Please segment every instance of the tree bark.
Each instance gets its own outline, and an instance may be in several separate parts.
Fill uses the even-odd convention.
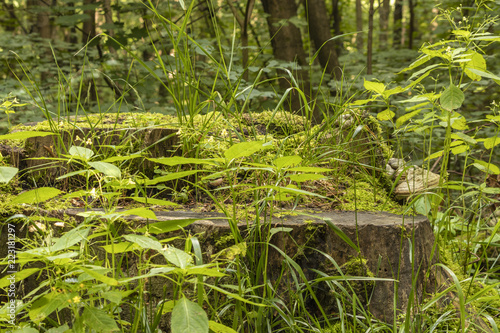
[[[96,26],[95,8],[90,8],[92,9],[87,9],[83,12],[90,17],[89,18],[83,22],[82,35],[82,44],[85,44],[91,40],[96,34],[96,29],[95,24]],[[84,0],[84,5],[87,6],[91,5],[95,3],[95,0]]]
[[[361,0],[356,0],[356,28],[358,32],[356,36],[356,45],[358,52],[363,52],[363,43],[364,45],[363,38],[363,32],[362,34],[363,28],[363,18],[362,5]]]
[[[370,0],[369,5],[368,26],[368,30],[367,51],[367,74],[370,75],[372,74],[372,57],[373,35],[373,27],[374,5],[374,0]]]
[[[379,50],[386,50],[388,47],[388,34],[389,26],[390,4],[390,0],[379,0],[379,5],[378,9],[379,13]]]
[[[403,37],[402,31],[403,27],[402,23],[403,11],[403,0],[395,0],[394,14],[393,23],[394,21],[393,28],[393,48],[400,48],[402,43],[402,35]]]
[[[103,0],[103,8],[104,12],[105,22],[108,26],[112,26],[114,22],[113,21],[113,15],[111,5],[111,0]],[[108,27],[107,32],[107,34],[112,37],[116,36],[115,35],[114,29],[109,29]],[[116,50],[113,46],[109,46],[109,49],[111,53],[116,54]]]
[[[339,4],[339,0],[332,0],[332,15],[333,20],[332,25],[333,33],[336,37],[337,36],[342,34],[341,28],[341,24],[342,18]],[[337,38],[334,42],[336,51],[337,52],[337,56],[340,57],[343,50],[342,45],[342,40]]]
[[[294,62],[299,66],[307,66],[306,56],[301,37],[301,31],[296,26],[289,22],[281,25],[280,23],[289,19],[297,15],[297,4],[293,1],[267,0],[261,0],[264,10],[268,14],[267,20],[274,56],[276,59],[288,62]],[[292,72],[299,80],[300,88],[306,96],[310,96],[310,85],[308,71],[301,68],[297,68]],[[294,89],[289,94],[290,111],[294,112],[303,111],[304,104],[299,94]],[[284,90],[291,87],[291,81],[287,73],[282,71],[282,76],[279,80],[280,88]],[[316,123],[321,121],[320,114],[313,112],[313,119]]]
[[[314,43],[316,49],[319,50],[318,59],[322,68],[336,80],[340,80],[342,77],[342,73],[336,50],[333,41],[329,41],[332,37],[329,25],[329,18],[327,14],[325,2],[324,0],[304,0],[304,4],[306,9],[309,28],[309,32],[310,38]]]
[[[408,48],[411,49],[413,48],[413,44],[415,31],[415,13],[414,9],[416,5],[416,0],[409,0],[409,13],[410,15],[409,20],[408,37],[409,41]]]

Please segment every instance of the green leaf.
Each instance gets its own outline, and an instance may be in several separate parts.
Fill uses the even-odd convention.
[[[143,207],[138,207],[140,208],[136,208],[120,212],[117,214],[124,216],[128,216],[133,215],[148,219],[156,220],[157,218],[154,212],[147,208]]]
[[[123,237],[127,240],[139,246],[144,249],[153,249],[158,251],[162,251],[163,247],[159,241],[150,237],[142,235],[128,234],[130,235],[124,235]]]
[[[191,301],[184,297],[182,297],[175,305],[172,311],[171,322],[171,327],[172,333],[209,333],[209,322],[206,312],[198,304]]]
[[[189,171],[184,171],[171,173],[164,176],[157,177],[151,180],[148,180],[144,183],[147,185],[153,185],[162,182],[166,182],[182,178],[201,172],[200,170],[187,170]]]
[[[82,266],[78,266],[78,268],[96,280],[104,283],[111,286],[116,286],[119,284],[117,280],[113,278],[107,276],[98,272],[96,269],[84,267]]]
[[[479,76],[489,78],[495,80],[499,85],[500,83],[500,77],[489,72],[485,70],[484,71],[474,68],[468,68],[468,72],[469,71]]]
[[[71,146],[68,152],[73,157],[87,161],[93,156],[94,156],[94,152],[91,150],[84,147],[75,146]]]
[[[45,295],[35,301],[32,305],[29,311],[29,316],[32,321],[37,324],[44,320],[48,316],[54,311],[60,307],[64,307],[68,304],[67,302],[68,298],[68,294],[55,292],[50,293]]]
[[[451,136],[452,139],[460,139],[471,145],[473,145],[477,144],[477,140],[462,132],[455,132],[457,133],[452,133]],[[500,144],[500,141],[499,142]]]
[[[442,156],[444,152],[445,151],[439,151],[437,152],[432,154],[426,157],[424,160],[425,161],[432,159],[434,159]]]
[[[25,140],[32,137],[42,137],[46,136],[55,134],[51,132],[30,131],[19,131],[21,132],[9,133],[11,134],[0,135],[0,140]]]
[[[307,172],[328,172],[332,171],[332,169],[316,167],[296,167],[288,169],[288,171]]]
[[[398,128],[402,126],[405,122],[417,115],[422,111],[420,109],[412,112],[410,112],[402,116],[397,119],[395,124],[396,128]],[[425,104],[427,104],[426,102]]]
[[[423,214],[421,215],[427,216],[431,209],[432,208],[430,199],[427,195],[423,195],[417,199],[414,204],[415,210],[418,214]]]
[[[460,146],[453,147],[451,150],[451,152],[455,155],[468,151],[468,145],[458,145]]]
[[[189,254],[183,251],[171,246],[169,246],[164,250],[160,251],[164,256],[166,260],[170,262],[172,264],[180,268],[186,268],[192,263],[193,259]]]
[[[18,170],[18,168],[10,167],[0,167],[0,183],[7,183],[17,174]]]
[[[170,166],[173,166],[187,164],[209,164],[214,165],[218,164],[213,160],[205,159],[192,158],[188,158],[177,156],[172,157],[152,158],[148,160],[158,163]]]
[[[487,173],[495,174],[496,175],[500,174],[500,169],[495,165],[491,163],[488,163],[484,161],[479,160],[475,160],[475,163],[471,164],[475,167],[481,171]]]
[[[276,159],[273,163],[278,169],[281,169],[285,167],[288,167],[299,164],[301,163],[302,159],[300,156],[295,155],[293,156],[284,156]]]
[[[487,149],[491,149],[497,145],[500,144],[500,137],[490,137],[486,139],[485,140],[483,143],[485,148]]]
[[[451,126],[452,128],[460,131],[468,129],[467,120],[462,116],[458,116],[460,117],[455,117],[451,119]]]
[[[117,178],[121,178],[121,170],[117,167],[115,165],[105,162],[88,162],[88,164],[92,167],[105,175],[105,176]]]
[[[128,199],[131,199],[138,202],[146,204],[164,206],[178,206],[178,204],[170,201],[159,199],[152,198],[138,197],[128,197]]]
[[[389,109],[387,109],[383,111],[378,113],[377,115],[377,119],[380,121],[382,121],[391,120],[395,115],[395,113]]]
[[[42,188],[37,188],[20,194],[14,199],[9,204],[20,204],[24,203],[28,204],[39,203],[51,199],[63,192],[55,188],[47,187],[40,187]]]
[[[82,316],[83,321],[89,328],[98,332],[106,332],[121,331],[118,327],[116,322],[113,317],[102,310],[96,307],[85,307]]]
[[[364,80],[364,88],[369,91],[376,92],[374,93],[382,94],[385,90],[385,86],[383,83],[375,82]]]
[[[19,282],[24,279],[39,271],[41,269],[37,268],[27,268],[16,272],[16,273],[12,274],[8,274],[1,278],[0,281],[0,288],[4,288],[10,285],[12,281],[15,281],[15,283]],[[14,279],[10,278],[14,277]]]
[[[412,63],[409,67],[408,67],[399,72],[398,74],[400,74],[413,69],[425,63],[431,59],[433,58],[429,55],[425,55],[427,54],[423,55]]]
[[[88,234],[90,230],[90,227],[84,228],[80,225],[79,227],[72,229],[66,233],[55,242],[54,245],[50,246],[50,251],[55,252],[66,249],[78,243],[87,238]]]
[[[261,150],[264,149],[264,145],[263,141],[250,141],[238,143],[232,146],[224,152],[224,157],[228,160],[232,160],[237,158],[246,157],[252,155]]]
[[[166,233],[168,232],[177,230],[191,224],[200,219],[173,219],[175,220],[163,221],[151,224],[147,226],[139,228],[135,231],[144,233],[148,232],[152,234]]]
[[[58,327],[56,327],[50,328],[50,329],[45,332],[47,333],[65,333],[69,331],[70,329],[68,325],[66,324],[63,325]],[[27,330],[25,333],[29,333]],[[15,331],[12,333],[17,333]],[[22,333],[21,332],[17,332],[18,333]],[[38,332],[38,330],[35,331]]]
[[[219,323],[213,321],[209,321],[209,329],[215,333],[237,333],[236,331],[229,327]]]
[[[141,249],[142,248],[135,243],[129,242],[120,242],[118,243],[111,244],[100,246],[108,253],[121,253],[128,252]]]
[[[464,63],[464,69],[465,73],[471,80],[475,80],[477,81],[481,80],[481,76],[471,71],[471,69],[476,70],[480,70],[478,71],[485,72],[486,70],[486,62],[482,55],[472,50],[469,50],[469,51],[465,53],[469,56],[467,57],[470,61]]]
[[[290,178],[290,180],[297,182],[312,181],[325,178],[325,176],[321,174],[309,174],[305,173],[303,174],[299,174],[287,175],[288,178]]]
[[[446,110],[451,111],[459,108],[462,104],[465,98],[465,97],[462,91],[457,87],[452,84],[450,84],[450,85],[442,94],[440,98],[440,102],[442,107]]]

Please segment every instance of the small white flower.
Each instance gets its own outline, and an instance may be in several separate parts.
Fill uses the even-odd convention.
[[[91,145],[92,144],[92,140],[90,138],[88,139],[87,139],[86,143],[87,145]]]
[[[220,135],[223,137],[226,137],[228,134],[226,129],[224,129],[222,130]]]
[[[90,192],[91,193],[89,193],[92,198],[96,198],[97,197],[96,190],[94,187]]]

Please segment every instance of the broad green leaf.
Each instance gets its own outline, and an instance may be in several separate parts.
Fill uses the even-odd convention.
[[[100,162],[106,162],[108,163],[125,161],[136,158],[143,157],[143,155],[138,153],[137,153],[126,156],[113,156],[109,158],[103,160]]]
[[[121,170],[117,167],[115,165],[105,162],[88,162],[88,164],[92,167],[105,175],[105,176],[117,178],[121,178]]]
[[[18,168],[10,167],[0,167],[0,183],[7,183],[17,174],[18,170]]]
[[[383,111],[378,113],[377,115],[377,119],[380,121],[382,121],[391,120],[395,115],[395,113],[389,109],[387,109]]]
[[[455,132],[457,133],[452,133],[451,136],[452,139],[460,139],[466,142],[471,145],[473,145],[477,144],[477,140],[462,132]],[[500,141],[499,142],[500,144]]]
[[[157,222],[144,227],[139,228],[135,231],[144,233],[147,232],[153,234],[165,233],[177,230],[191,224],[200,219],[173,219],[173,220]]]
[[[101,246],[106,252],[111,253],[121,253],[128,252],[141,249],[141,247],[135,243],[131,242],[120,242],[118,243],[105,245]]]
[[[471,34],[470,31],[464,30],[453,30],[452,33],[458,36],[465,37],[465,38],[469,38]]]
[[[57,240],[54,245],[50,246],[50,251],[55,252],[66,249],[78,243],[87,238],[91,227],[84,228],[80,226],[79,227],[72,229],[66,233]]]
[[[460,117],[455,117],[451,119],[451,127],[454,129],[461,131],[468,129],[467,121],[466,120],[463,116],[458,116]]]
[[[398,74],[400,74],[413,69],[425,63],[431,59],[433,58],[429,55],[425,54],[421,56],[406,68],[400,71]]]
[[[144,183],[147,185],[153,185],[162,182],[166,182],[182,178],[201,172],[200,170],[187,170],[189,171],[184,171],[171,173],[164,176],[157,177],[151,180],[148,180]]]
[[[51,292],[43,296],[35,301],[32,305],[29,311],[29,316],[32,322],[39,324],[42,321],[59,307],[65,307],[68,303],[67,304],[69,294],[55,292]]]
[[[237,333],[236,331],[229,327],[219,323],[213,321],[209,321],[209,327],[212,332],[217,333]]]
[[[432,154],[426,157],[424,160],[425,161],[432,159],[434,159],[442,156],[444,152],[445,151],[439,151],[437,152]]]
[[[219,271],[215,268],[211,268],[203,266],[190,266],[186,268],[182,271],[186,274],[191,275],[199,275],[215,277],[222,277],[227,275]]]
[[[349,103],[349,106],[356,106],[365,105],[370,102],[374,101],[373,97],[372,99],[357,100],[351,103]]]
[[[288,178],[290,178],[290,180],[297,182],[312,181],[325,178],[325,176],[321,174],[309,174],[305,173],[303,174],[299,174],[287,175]]]
[[[89,306],[84,309],[82,316],[83,321],[91,330],[95,330],[95,332],[108,332],[121,331],[118,327],[116,322],[112,316],[101,309],[97,307],[91,307]]]
[[[167,206],[178,206],[178,204],[170,201],[159,199],[152,198],[138,197],[129,197],[127,198],[139,202],[152,205]]]
[[[87,161],[93,156],[94,156],[94,152],[88,148],[76,146],[71,146],[68,152],[73,157],[81,159]]]
[[[497,145],[500,144],[500,137],[490,137],[486,139],[485,140],[483,143],[485,148],[487,149],[491,149]]]
[[[261,150],[264,149],[263,145],[264,145],[263,141],[250,141],[238,143],[232,146],[224,152],[224,157],[228,160],[232,160],[237,158],[246,157],[252,155]]]
[[[182,297],[175,305],[172,310],[171,323],[171,327],[172,333],[209,333],[209,322],[206,312],[198,304],[191,301],[184,297]]]
[[[15,273],[6,275],[0,279],[0,288],[4,288],[10,285],[12,281],[16,281],[14,282],[17,283],[26,278],[39,271],[41,269],[37,268],[27,268],[18,271]],[[14,279],[11,278],[14,277]]]
[[[376,92],[374,93],[382,94],[385,90],[385,86],[384,84],[379,82],[375,82],[364,80],[364,88],[369,91]]]
[[[119,284],[117,280],[100,273],[95,269],[82,266],[78,266],[78,268],[96,280],[104,283],[111,286],[116,286]]]
[[[383,93],[383,97],[386,99],[395,94],[401,93],[401,92],[405,91],[405,89],[399,86],[397,87],[392,89],[386,90]]]
[[[148,219],[156,220],[157,218],[154,212],[147,208],[143,207],[138,207],[140,208],[136,208],[120,212],[117,214],[124,216],[128,216],[133,215]]]
[[[139,246],[144,249],[153,249],[158,251],[162,251],[163,247],[159,241],[150,237],[142,235],[128,234],[130,235],[124,235],[123,237],[127,240],[138,245]]]
[[[468,68],[469,71],[479,76],[489,78],[495,80],[499,85],[500,83],[500,77],[489,72],[485,70],[480,70],[476,68]]]
[[[495,165],[491,163],[488,163],[484,161],[479,160],[475,160],[475,163],[471,164],[475,167],[481,171],[487,173],[495,174],[496,175],[500,174],[500,169]]]
[[[402,126],[405,122],[417,115],[422,111],[420,109],[412,112],[407,113],[397,119],[395,124],[396,128],[398,128]],[[427,104],[426,102],[425,104]]]
[[[218,164],[213,160],[208,159],[188,158],[177,156],[172,157],[152,158],[148,160],[158,163],[170,166],[173,166],[187,164],[211,164],[213,165]]]
[[[40,187],[42,188],[37,188],[20,194],[9,203],[12,204],[20,204],[24,203],[28,204],[39,203],[50,199],[60,194],[62,191],[55,188],[47,187]]]
[[[107,300],[116,304],[120,304],[123,298],[127,296],[130,292],[134,292],[131,290],[127,291],[109,290],[111,291],[100,292],[99,295],[100,296]]]
[[[53,135],[54,133],[50,132],[32,131],[19,131],[21,132],[16,132],[8,134],[2,135],[0,135],[0,140],[25,140],[29,138],[34,137]]]
[[[441,66],[443,65],[441,64],[434,64],[426,67],[412,74],[412,76],[408,79],[413,82],[407,87],[412,87],[429,75],[432,70]]]
[[[417,213],[422,215],[427,216],[431,209],[432,208],[430,199],[427,195],[423,195],[417,199],[414,204],[415,210]]]
[[[471,80],[475,80],[477,81],[481,80],[481,76],[471,71],[471,69],[478,70],[484,72],[486,71],[486,62],[483,56],[480,54],[472,50],[469,50],[469,51],[465,53],[469,56],[467,57],[470,61],[464,63],[464,69],[465,73]]]
[[[299,156],[296,155],[292,156],[285,156],[278,158],[272,163],[279,169],[286,167],[288,167],[299,164],[302,160],[303,159]]]
[[[446,110],[451,111],[459,108],[462,104],[465,98],[465,97],[462,91],[457,87],[452,84],[450,84],[450,85],[442,94],[440,98],[440,102],[442,107]]]
[[[451,152],[455,155],[468,151],[468,145],[458,145],[460,146],[453,147],[451,150]]]
[[[180,268],[187,268],[193,261],[193,260],[192,256],[185,252],[174,247],[170,246],[169,246],[164,250],[160,251],[168,262]]]
[[[70,331],[69,325],[65,324],[64,325],[57,327],[50,328],[50,329],[45,332],[47,333],[65,333],[69,331]],[[20,332],[14,331],[13,333],[22,333]],[[25,333],[31,333],[26,331]],[[38,332],[38,330],[35,331]]]
[[[332,171],[332,169],[317,167],[296,167],[288,169],[288,171],[307,172],[328,172]]]

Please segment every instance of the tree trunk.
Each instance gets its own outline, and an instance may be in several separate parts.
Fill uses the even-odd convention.
[[[369,5],[368,25],[368,29],[367,50],[367,74],[370,75],[372,74],[372,56],[373,34],[373,27],[374,5],[374,0],[370,0]]]
[[[332,0],[332,15],[333,20],[332,25],[333,33],[336,37],[337,36],[342,34],[341,27],[341,23],[342,19],[341,12],[339,6],[339,0]],[[342,40],[337,38],[334,42],[336,51],[337,52],[337,56],[340,57],[343,49],[342,46]]]
[[[390,4],[390,0],[379,0],[379,5],[378,9],[379,13],[379,50],[386,50],[388,47],[388,34],[389,26]]]
[[[276,59],[288,62],[294,62],[300,66],[307,66],[306,55],[303,46],[300,30],[290,22],[282,23],[297,15],[297,4],[293,1],[267,0],[261,0],[264,10],[268,14],[267,20],[274,56]],[[298,77],[300,88],[306,96],[310,96],[310,87],[309,76],[307,70],[299,68],[293,71],[294,76]],[[290,111],[295,112],[303,110],[304,102],[296,91],[292,90],[289,95]],[[286,72],[282,71],[282,76],[279,80],[280,87],[284,90],[291,87],[291,80]],[[313,120],[317,122],[321,121],[320,115],[314,113]]]
[[[45,1],[40,0],[36,2],[37,10],[38,8],[37,18],[37,22],[35,27],[34,32],[38,33],[42,38],[49,39],[51,38],[51,28],[49,12],[50,10],[50,3]]]
[[[89,16],[89,18],[83,22],[82,33],[82,44],[85,44],[91,40],[96,34],[96,26],[95,28],[96,23],[95,10],[94,8],[90,8],[85,10],[84,13]],[[91,5],[95,3],[95,0],[84,0],[84,5],[87,6]]]
[[[362,5],[361,0],[356,0],[356,28],[358,32],[356,36],[356,45],[358,52],[363,52],[363,32],[362,34],[363,28],[363,18]]]
[[[106,25],[111,26],[113,25],[113,15],[111,5],[111,0],[103,0],[103,6],[105,21]],[[107,34],[112,37],[116,36],[115,35],[114,29],[109,29],[108,27],[107,32]],[[110,46],[109,45],[109,49],[111,53],[116,54],[116,51],[114,47]]]
[[[402,23],[403,11],[403,0],[395,0],[394,16],[393,33],[393,48],[400,48],[402,43],[402,31],[403,27]]]
[[[414,9],[416,5],[416,1],[414,0],[409,0],[409,15],[410,13],[409,22],[408,37],[409,41],[408,48],[411,49],[413,48],[413,44],[415,31],[415,13]]]
[[[324,0],[304,0],[304,3],[306,10],[309,27],[309,32],[310,38],[314,43],[316,49],[319,50],[318,58],[322,68],[324,69],[326,73],[336,80],[339,80],[343,77],[334,42],[328,40],[332,38],[329,26],[329,17],[328,17]]]

